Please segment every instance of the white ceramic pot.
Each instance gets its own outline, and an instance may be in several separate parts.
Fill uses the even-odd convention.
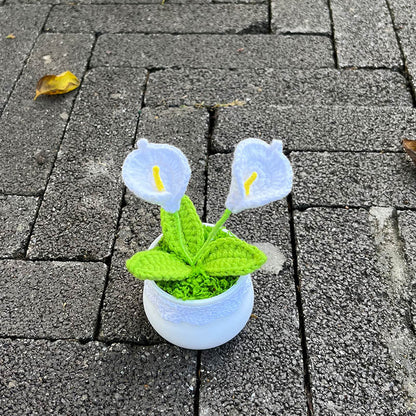
[[[144,284],[143,299],[144,309],[149,322],[158,333],[168,341],[180,347],[197,350],[213,348],[225,343],[237,335],[245,326],[252,312],[254,299],[254,294],[251,275],[241,276],[232,287],[219,295],[207,299],[191,300],[184,300],[178,299],[159,288],[153,280],[145,280]],[[162,236],[159,236],[148,249],[154,248]]]

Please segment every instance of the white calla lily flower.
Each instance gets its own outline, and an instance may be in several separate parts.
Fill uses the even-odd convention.
[[[255,208],[283,198],[290,193],[292,187],[293,175],[292,169],[289,161],[282,151],[283,147],[281,141],[273,140],[270,145],[259,139],[251,138],[239,142],[235,150],[232,168],[232,180],[229,194],[226,201],[226,208],[233,213],[237,213],[250,208]]]
[[[174,213],[179,210],[181,200],[187,188],[191,174],[189,163],[185,155],[177,148],[173,146],[165,144],[154,144],[150,143],[145,139],[140,139],[137,144],[137,149],[132,151],[125,159],[122,170],[122,176],[125,184],[134,194],[145,201],[159,205],[168,212]]]

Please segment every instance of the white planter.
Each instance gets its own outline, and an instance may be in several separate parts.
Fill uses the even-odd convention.
[[[144,284],[143,299],[144,309],[150,323],[157,332],[168,341],[180,347],[199,350],[216,347],[227,342],[237,335],[245,326],[252,312],[254,299],[254,294],[251,275],[241,276],[232,287],[219,295],[210,298],[197,300],[185,300],[178,299],[159,288],[155,282],[150,280],[145,280]],[[154,248],[162,236],[159,236],[148,249]]]

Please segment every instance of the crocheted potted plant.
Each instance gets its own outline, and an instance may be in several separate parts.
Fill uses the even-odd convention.
[[[137,144],[137,149],[131,152],[125,159],[122,173],[125,184],[138,197],[148,202],[160,205],[160,214],[162,233],[146,251],[136,253],[126,263],[127,268],[136,278],[144,280],[143,303],[148,320],[157,332],[167,340],[182,347],[193,349],[207,349],[223,344],[239,333],[247,322],[252,312],[254,295],[250,273],[260,268],[267,259],[264,253],[254,246],[243,241],[222,227],[230,215],[246,209],[258,207],[283,198],[290,192],[292,184],[292,170],[289,162],[282,152],[282,142],[274,140],[270,145],[260,139],[245,139],[237,145],[232,166],[232,180],[223,215],[214,226],[202,223],[189,197],[185,195],[191,173],[187,158],[177,147],[164,144],[153,144],[142,138]]]

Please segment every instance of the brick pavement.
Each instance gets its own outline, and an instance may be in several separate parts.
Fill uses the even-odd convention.
[[[3,225],[0,231],[0,414],[9,415],[284,415],[416,415],[415,246],[416,168],[400,148],[402,138],[415,139],[416,7],[414,0],[318,1],[282,0],[167,0],[163,7],[158,0],[0,0],[0,213]],[[214,222],[221,212],[229,186],[231,154],[236,143],[247,136],[282,140],[295,171],[294,192],[285,200],[232,217],[226,227],[266,252],[271,260],[254,276],[255,294],[254,315],[240,335],[223,347],[201,352],[182,350],[163,341],[146,322],[141,299],[143,285],[128,274],[123,263],[132,253],[145,248],[160,233],[157,208],[139,200],[123,188],[119,170],[125,156],[139,138],[178,145],[187,156],[194,170],[188,191],[204,221]],[[82,80],[80,88],[66,95],[33,99],[36,80],[46,73],[58,73],[69,69]]]

